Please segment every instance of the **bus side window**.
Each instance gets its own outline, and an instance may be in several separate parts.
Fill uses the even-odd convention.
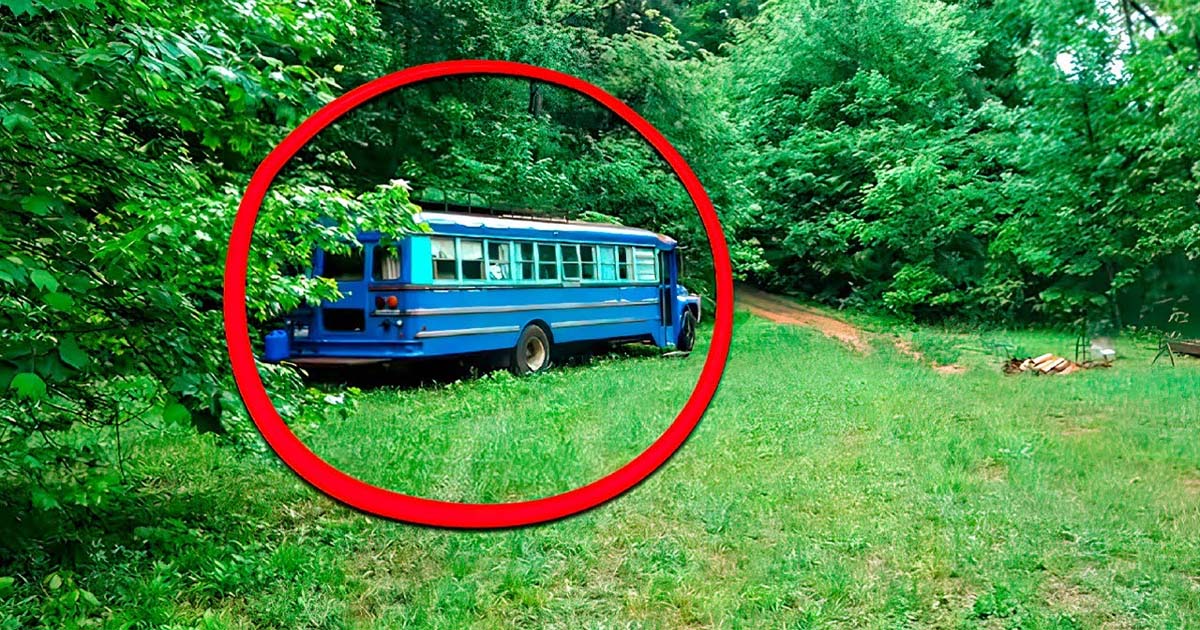
[[[657,258],[653,249],[641,248],[634,248],[634,254],[636,273],[636,280],[639,282],[648,282],[657,280],[658,276],[657,271]]]
[[[633,279],[633,265],[629,247],[618,247],[618,279],[628,281]]]
[[[617,272],[616,249],[612,246],[599,246],[599,279],[603,281],[615,281],[617,278]]]
[[[374,247],[373,258],[373,265],[372,278],[376,280],[395,280],[400,278],[400,263],[398,253],[399,245],[390,247],[380,246]]]
[[[563,280],[580,280],[580,267],[579,246],[574,244],[562,244],[560,248],[562,254],[563,266]]]
[[[435,280],[457,280],[455,242],[453,238],[439,237],[432,237],[430,241],[433,261],[433,274]]]
[[[510,244],[506,242],[487,241],[488,259],[488,280],[506,280],[510,278],[511,266],[509,253],[510,249]]]
[[[522,242],[517,244],[518,280],[523,281],[535,281],[535,247],[533,243],[526,243]]]
[[[539,243],[537,246],[538,264],[538,269],[537,280],[554,280],[558,278],[558,247],[554,244]]]
[[[596,247],[589,245],[581,245],[579,250],[581,265],[581,276],[583,280],[594,280],[597,278]]]
[[[463,280],[484,280],[484,267],[483,242],[478,240],[461,239],[459,242]]]

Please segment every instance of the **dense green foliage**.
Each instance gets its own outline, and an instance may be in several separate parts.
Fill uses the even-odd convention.
[[[1068,323],[1083,320],[1106,327],[1200,323],[1195,265],[1200,256],[1200,8],[1188,0],[774,0],[764,4],[743,0],[389,0],[372,3],[343,0],[160,3],[141,0],[0,0],[0,359],[0,509],[11,517],[0,532],[37,532],[43,549],[78,550],[84,524],[103,506],[125,506],[136,483],[123,468],[134,426],[194,427],[246,448],[256,446],[226,367],[220,312],[225,243],[242,189],[261,158],[305,117],[343,91],[401,67],[448,58],[496,58],[538,64],[589,79],[633,106],[675,143],[705,184],[723,220],[738,276],[842,306],[890,311],[906,318]],[[711,295],[703,231],[681,187],[645,143],[595,104],[564,91],[513,80],[472,78],[431,83],[379,98],[322,133],[284,170],[257,222],[247,310],[260,328],[299,302],[329,297],[337,287],[295,273],[313,246],[336,248],[358,227],[414,228],[409,195],[467,187],[492,202],[554,210],[582,217],[609,217],[671,234],[690,248],[687,285]],[[282,413],[297,426],[353,411],[352,399],[317,392],[287,369],[263,365],[262,372]],[[74,552],[39,556],[40,571]],[[8,587],[0,561],[0,598]]]
[[[763,207],[763,219],[752,232],[764,245],[772,270],[763,276],[775,284],[834,301],[929,317],[1106,321],[1115,329],[1127,323],[1165,323],[1172,309],[1195,310],[1180,299],[1200,296],[1191,272],[1200,253],[1200,40],[1200,11],[1186,2],[1139,3],[1133,0],[1061,2],[881,0],[826,2],[773,2],[734,52],[747,134],[757,149],[751,187]],[[1165,312],[1145,312],[1144,306],[1173,299]]]
[[[225,244],[244,177],[281,134],[333,95],[335,64],[328,57],[353,31],[377,28],[377,16],[359,8],[342,13],[294,12],[279,2],[240,7],[221,2],[200,3],[169,13],[136,3],[84,3],[11,15],[2,13],[0,73],[4,80],[1,201],[6,219],[0,227],[0,385],[0,482],[21,485],[26,491],[6,496],[52,511],[64,504],[94,507],[119,480],[110,463],[119,463],[121,426],[149,417],[224,432],[223,420],[242,412],[226,368],[221,331],[220,294]],[[332,284],[284,274],[285,268],[304,262],[314,244],[334,244],[357,224],[412,226],[405,188],[385,182],[361,194],[337,190],[313,175],[273,189],[251,267],[270,282],[253,283],[248,308],[259,321],[336,290]],[[304,389],[294,372],[264,366],[289,418],[301,415]],[[113,428],[106,443],[72,443],[54,435],[78,422]],[[329,228],[316,222],[325,217],[335,220]]]

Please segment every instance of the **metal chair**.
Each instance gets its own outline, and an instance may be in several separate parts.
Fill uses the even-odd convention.
[[[1074,363],[1081,364],[1098,359],[1105,364],[1110,364],[1116,357],[1115,344],[1111,344],[1111,336],[1107,334],[1112,325],[1106,320],[1099,320],[1093,321],[1086,317],[1077,320],[1078,328],[1074,346]]]
[[[1152,366],[1164,355],[1169,358],[1171,366],[1175,367],[1174,353],[1171,348],[1170,341],[1178,337],[1178,331],[1169,333],[1167,332],[1162,332],[1159,337],[1158,346],[1158,351],[1152,361]]]
[[[1190,311],[1179,309],[1176,305],[1168,318],[1166,326],[1160,334],[1158,342],[1158,351],[1152,361],[1152,366],[1163,356],[1168,357],[1173,368],[1175,365],[1174,354],[1182,349],[1182,353],[1190,354],[1189,350],[1194,344],[1186,342],[1180,328],[1186,328],[1190,331],[1195,329],[1187,327],[1191,324]]]
[[[1002,360],[1012,359],[1015,355],[1016,346],[1008,341],[985,337],[981,337],[980,342],[983,352],[995,358]]]

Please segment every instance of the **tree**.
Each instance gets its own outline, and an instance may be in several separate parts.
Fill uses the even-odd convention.
[[[339,43],[355,33],[378,32],[374,12],[334,1],[300,13],[281,1],[239,5],[216,1],[171,8],[130,3],[31,3],[0,9],[0,75],[3,81],[0,200],[7,220],[0,225],[0,389],[0,475],[4,484],[20,486],[26,494],[5,494],[7,502],[29,497],[44,511],[71,504],[96,505],[118,480],[109,464],[120,464],[120,428],[129,422],[150,419],[193,424],[202,430],[223,432],[243,412],[225,365],[220,306],[224,244],[247,172],[285,132],[333,95],[342,59]],[[252,266],[263,282],[254,284],[248,307],[261,321],[302,300],[331,296],[332,284],[284,274],[288,264],[303,264],[315,244],[333,246],[358,224],[412,226],[405,189],[383,188],[370,203],[323,183],[313,166],[325,158],[309,155],[302,158],[298,178],[273,193],[274,204],[287,203],[289,214],[264,212]],[[285,413],[299,414],[306,391],[293,371],[264,368]],[[114,429],[102,442],[82,444],[56,437],[79,422]]]

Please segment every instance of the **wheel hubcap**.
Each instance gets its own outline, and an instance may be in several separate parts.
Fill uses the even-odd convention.
[[[546,354],[545,346],[540,339],[532,338],[527,341],[526,348],[526,363],[530,371],[538,371],[543,367],[546,361]]]

